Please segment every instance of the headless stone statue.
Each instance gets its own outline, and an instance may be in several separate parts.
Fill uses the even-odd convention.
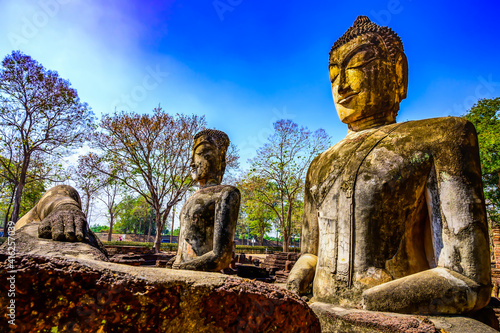
[[[199,183],[200,187],[187,201],[180,213],[180,232],[178,250],[172,268],[177,269],[184,269],[206,271],[219,271],[225,268],[229,267],[232,257],[236,224],[240,205],[240,194],[237,188],[227,185],[220,185],[226,166],[225,158],[229,140],[225,133],[215,130],[205,130],[195,135],[192,158],[192,174],[193,180]]]
[[[287,284],[287,288],[303,295],[312,286],[314,300],[371,310],[411,313],[463,313],[483,308],[490,300],[491,286],[489,245],[476,132],[472,124],[461,118],[447,117],[400,123],[395,122],[400,102],[407,96],[407,63],[400,38],[389,28],[377,26],[366,17],[360,16],[341,38],[331,47],[329,68],[333,97],[340,120],[348,125],[349,131],[344,139],[315,158],[307,172],[302,240],[302,256],[291,271]]]

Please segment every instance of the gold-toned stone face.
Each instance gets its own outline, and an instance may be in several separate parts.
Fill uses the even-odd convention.
[[[353,39],[333,51],[330,59],[329,70],[333,97],[340,120],[348,125],[357,122],[361,122],[365,119],[387,118],[386,123],[395,122],[394,113],[399,107],[399,95],[397,87],[396,66],[392,63],[388,52],[380,37],[375,34],[364,34]]]
[[[204,181],[212,179],[217,177],[220,172],[221,168],[221,161],[222,157],[219,151],[216,146],[206,141],[198,144],[195,148],[192,155],[191,170],[192,177],[194,181]]]

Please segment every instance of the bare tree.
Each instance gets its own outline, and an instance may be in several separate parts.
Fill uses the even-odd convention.
[[[104,184],[101,188],[101,195],[97,196],[97,199],[101,201],[106,207],[107,215],[109,220],[109,224],[108,241],[112,240],[113,227],[121,200],[120,196],[121,188],[118,179],[110,177],[106,180]]]
[[[90,219],[89,213],[90,205],[93,199],[98,193],[101,188],[106,185],[106,179],[107,177],[93,167],[93,161],[97,155],[90,153],[86,155],[79,156],[77,166],[70,168],[71,177],[82,194],[81,198],[82,202],[82,209],[87,219],[87,223],[90,224],[89,217]]]

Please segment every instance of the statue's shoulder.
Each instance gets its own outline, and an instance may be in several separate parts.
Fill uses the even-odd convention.
[[[473,124],[464,118],[458,117],[439,117],[405,122],[400,124],[394,131],[394,135],[406,136],[410,136],[414,142],[420,142],[424,143],[429,142],[439,142],[443,143],[448,142],[452,144],[456,144],[462,141],[461,138],[471,135],[476,136],[476,133]]]
[[[215,185],[217,186],[212,186],[205,188],[201,189],[194,194],[212,194],[212,195],[228,193],[229,194],[234,194],[240,196],[240,192],[239,189],[231,185]]]
[[[343,139],[316,156],[311,163],[308,170],[306,181],[312,184],[322,184],[327,178],[331,178],[330,174],[340,172],[345,164],[348,162],[350,156],[365,139],[370,136],[370,132],[360,132],[347,136]]]
[[[239,190],[237,187],[230,185],[221,185],[220,196],[223,200],[228,200],[236,205],[235,207],[239,207],[239,203],[241,199],[241,195]]]
[[[233,193],[240,195],[240,192],[238,188],[234,186],[230,185],[220,185],[223,187],[222,191]]]
[[[309,166],[306,177],[306,189],[317,188],[321,184],[325,182],[332,172],[335,173],[342,168],[338,167],[338,165],[341,160],[338,147],[339,143],[329,148],[316,156],[313,160]]]

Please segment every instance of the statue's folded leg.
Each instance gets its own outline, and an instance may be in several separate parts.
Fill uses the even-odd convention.
[[[489,302],[491,291],[491,285],[482,285],[458,273],[445,268],[438,267],[411,275],[373,287],[364,291],[363,296],[364,308],[368,310],[405,313],[436,314],[453,314],[470,312],[484,307]]]

